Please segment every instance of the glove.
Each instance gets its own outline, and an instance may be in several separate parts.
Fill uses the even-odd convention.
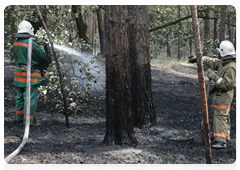
[[[42,41],[39,37],[35,37],[35,40],[37,44],[42,43]]]
[[[189,56],[188,59],[189,59],[188,62],[191,63],[196,63],[197,62],[197,58],[196,55],[194,56]],[[203,62],[204,60],[206,57],[207,56],[203,56],[202,59]]]
[[[207,76],[209,79],[210,80],[214,80],[215,81],[217,77],[216,73],[210,69],[208,69]]]
[[[188,62],[191,63],[196,63],[197,61],[196,55],[194,56],[189,56],[188,59],[189,59]]]

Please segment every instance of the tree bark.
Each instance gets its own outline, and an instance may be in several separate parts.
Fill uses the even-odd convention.
[[[214,18],[214,35],[213,40],[215,41],[217,38],[217,19],[218,21],[217,17],[215,20]]]
[[[93,51],[93,55],[95,55],[95,47],[94,49],[95,45],[94,47],[95,41],[94,43],[95,31],[95,13],[93,13],[92,20],[92,45]]]
[[[200,93],[201,99],[202,109],[203,123],[204,131],[205,151],[207,165],[212,163],[211,150],[211,140],[209,130],[210,132],[208,113],[207,97],[206,93],[205,84],[203,68],[202,57],[201,43],[200,36],[199,24],[197,14],[197,9],[195,5],[192,5],[191,10],[192,8],[192,23],[193,27],[195,44],[195,48],[197,59],[198,81],[199,80]]]
[[[231,23],[231,17],[229,13],[228,15],[228,28],[229,38],[229,42],[230,40],[233,44],[232,34]]]
[[[156,115],[154,109],[152,96],[151,73],[150,63],[149,46],[149,40],[148,21],[147,6],[128,6],[130,16],[130,29],[129,27],[130,34],[129,38],[130,46],[130,56],[131,78],[131,82],[132,86],[131,90],[132,94],[132,110],[134,114],[135,125],[139,127],[148,124],[152,125],[156,125]]]
[[[98,8],[97,11],[98,27],[99,34],[100,44],[100,51],[101,55],[105,56],[105,34],[104,27],[104,23],[102,19],[102,15],[101,8]]]
[[[87,29],[87,25],[84,23],[81,12],[81,6],[79,5],[72,5],[72,11],[74,15],[76,22],[78,30],[79,36],[79,38],[82,38],[86,43],[90,43],[89,42],[88,38],[86,34]],[[76,15],[79,10],[79,12],[77,16]]]
[[[169,43],[169,36],[171,35],[167,35],[166,37],[167,41],[167,57],[171,57],[171,47]]]
[[[181,38],[180,37],[180,33],[178,33],[178,50],[177,57],[179,61],[181,58],[180,44]],[[181,6],[179,4],[178,9],[178,18],[182,17],[181,16],[180,11]],[[181,27],[180,23],[179,26],[180,28],[178,29],[181,29]]]
[[[225,31],[226,17],[226,10],[227,6],[225,5],[222,6],[221,21],[220,36],[220,42],[224,40],[225,38]]]
[[[208,49],[209,47],[208,43],[207,42],[210,38],[210,20],[209,19],[205,19],[204,34],[204,38],[205,42],[204,47]],[[203,56],[208,56],[209,53],[205,51],[204,50]],[[210,15],[210,11],[208,11],[210,10],[206,11],[206,15],[209,16]]]
[[[105,7],[106,28],[105,32],[106,42],[106,61],[105,59],[106,67],[106,133],[104,139],[104,143],[108,145],[115,145],[113,144],[121,145],[124,143],[132,144],[136,144],[137,142],[134,136],[133,121],[133,114],[131,106],[132,95],[131,92],[130,62],[130,51],[129,47],[128,30],[129,27],[128,8],[127,6],[118,6],[113,5]]]
[[[234,35],[234,46],[235,50],[237,50],[236,47],[236,30],[235,28]]]
[[[192,56],[192,40],[190,38],[189,43],[189,47],[190,49],[189,48],[190,52],[190,56]]]
[[[106,133],[104,139],[104,143],[109,145],[114,144],[121,145],[125,143],[132,144],[138,143],[133,134],[133,128],[134,124],[141,126],[144,124],[156,125],[156,117],[152,101],[151,76],[149,48],[149,36],[148,23],[147,6],[106,6],[105,9],[106,28],[105,32],[106,42],[106,106],[107,109],[106,114]]]

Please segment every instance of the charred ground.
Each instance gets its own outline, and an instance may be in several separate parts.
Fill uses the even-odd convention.
[[[12,164],[73,164],[109,164],[140,164],[206,164],[204,145],[194,143],[193,137],[195,133],[200,130],[201,112],[201,107],[196,65],[186,65],[155,60],[151,61],[152,74],[152,86],[155,110],[157,115],[157,126],[149,128],[146,127],[142,129],[135,128],[135,135],[139,143],[136,147],[131,147],[126,145],[120,146],[116,145],[110,146],[104,146],[102,143],[105,132],[105,91],[98,91],[92,101],[88,102],[84,112],[69,116],[70,128],[66,129],[65,122],[63,114],[55,112],[53,104],[46,106],[39,101],[36,117],[41,124],[40,127],[30,127],[29,140],[23,151],[10,162]],[[9,60],[5,59],[4,66],[4,158],[18,147],[22,139],[24,132],[24,126],[21,124],[15,124],[15,97],[17,93],[16,89],[13,84],[13,78],[15,66],[10,64]],[[218,164],[231,164],[235,162],[236,158],[236,94],[231,105],[231,141],[227,143],[227,149],[219,150],[212,149],[212,155],[213,163]],[[210,126],[212,130],[213,110],[210,106],[211,99],[209,101],[209,114]]]

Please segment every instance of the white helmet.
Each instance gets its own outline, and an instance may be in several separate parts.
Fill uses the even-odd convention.
[[[220,44],[220,48],[217,48],[217,49],[220,53],[220,54],[223,59],[225,58],[229,59],[232,58],[236,58],[236,54],[235,49],[233,45],[230,41],[224,40],[226,41],[222,41]]]
[[[27,21],[24,20],[19,24],[18,29],[18,33],[27,33],[33,35],[34,35],[33,30],[33,28],[31,24]]]

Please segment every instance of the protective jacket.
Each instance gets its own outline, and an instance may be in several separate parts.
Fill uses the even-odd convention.
[[[203,62],[205,64],[209,67],[211,67],[213,61],[213,70],[217,70],[217,78],[215,79],[216,85],[217,88],[223,90],[221,91],[225,91],[219,96],[216,96],[217,92],[214,93],[213,98],[213,103],[212,103],[214,108],[224,108],[229,107],[232,101],[234,91],[233,90],[234,85],[235,87],[236,81],[236,61],[234,60],[226,60],[226,61],[219,59],[215,59],[208,57],[206,57]]]
[[[208,57],[206,57],[203,61],[203,63],[207,65],[210,68],[213,62],[213,69],[217,71],[217,75],[214,81],[215,81],[215,86],[217,90],[213,92],[212,102],[212,106],[214,109],[213,128],[213,132],[214,140],[217,141],[221,142],[226,143],[226,140],[230,140],[230,107],[233,97],[234,93],[233,88],[235,86],[236,82],[236,63],[235,59],[224,60],[220,59],[215,59]]]
[[[12,51],[13,49],[13,54],[18,64],[21,65],[27,65],[27,61],[28,45],[28,39],[24,38],[19,38],[14,42],[13,46]],[[40,61],[44,60],[46,56],[44,48],[44,43],[37,44],[35,41],[33,41],[32,46],[32,53],[31,66],[37,66]],[[27,77],[26,71],[21,71],[21,69],[19,65],[18,67],[16,67],[14,77],[14,85],[18,86],[19,87],[26,87],[26,75]],[[42,80],[41,74],[39,70],[38,69],[34,69],[32,73],[31,74],[31,85],[35,85],[40,83]],[[36,68],[37,67],[32,67],[35,68]]]

